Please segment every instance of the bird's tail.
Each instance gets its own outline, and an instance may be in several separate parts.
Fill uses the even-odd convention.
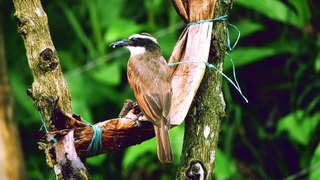
[[[173,154],[171,146],[169,134],[168,130],[168,126],[166,125],[164,120],[161,120],[159,126],[154,125],[154,128],[157,141],[157,150],[158,158],[161,162],[162,163],[171,163],[173,159]]]

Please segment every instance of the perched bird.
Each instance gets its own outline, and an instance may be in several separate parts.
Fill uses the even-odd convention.
[[[127,77],[136,99],[145,117],[154,125],[154,129],[157,141],[157,151],[159,160],[163,163],[171,163],[173,159],[173,155],[168,131],[170,128],[170,112],[172,93],[169,71],[167,63],[162,54],[161,49],[156,39],[147,33],[142,33],[140,34],[132,34],[129,38],[110,44],[110,47],[116,48],[117,47],[124,47],[129,49],[131,55],[128,61]]]

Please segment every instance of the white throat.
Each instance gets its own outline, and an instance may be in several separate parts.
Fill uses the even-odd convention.
[[[145,47],[138,47],[128,46],[125,48],[129,49],[130,53],[131,53],[131,57],[139,55],[144,54],[146,51]]]

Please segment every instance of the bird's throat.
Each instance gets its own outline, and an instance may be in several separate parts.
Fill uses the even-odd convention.
[[[145,53],[146,52],[146,48],[144,47],[136,47],[128,46],[127,49],[129,49],[131,56],[132,57],[139,55],[141,55]]]

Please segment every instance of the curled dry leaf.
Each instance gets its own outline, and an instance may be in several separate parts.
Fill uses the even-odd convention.
[[[203,62],[207,62],[208,61],[212,32],[212,22],[206,22],[208,23],[195,24],[186,28],[181,35],[173,51],[169,60],[169,63],[186,62],[186,64],[177,65],[171,67],[173,96],[171,110],[171,124],[178,125],[182,123],[187,114],[191,104],[203,78],[206,66]],[[181,0],[173,0],[174,6],[183,20],[189,23],[201,20],[212,19],[214,14],[214,9],[216,0],[211,0],[207,1],[197,0],[189,1],[185,3]],[[194,62],[188,64],[187,62]]]

